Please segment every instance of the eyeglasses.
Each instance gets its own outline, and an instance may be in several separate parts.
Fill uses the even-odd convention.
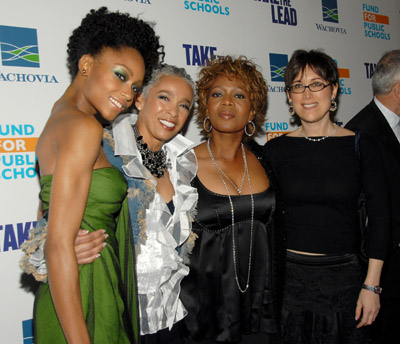
[[[324,84],[320,82],[315,82],[313,83],[308,85],[304,85],[300,83],[298,83],[288,87],[287,88],[288,91],[294,93],[304,93],[306,88],[313,92],[317,92],[322,90],[328,86],[332,85],[330,84]]]

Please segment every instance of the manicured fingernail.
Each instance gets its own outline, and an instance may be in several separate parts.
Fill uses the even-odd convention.
[[[106,230],[103,229],[101,230],[103,234],[106,233]]]
[[[101,256],[100,253],[96,255],[96,259],[100,257]]]
[[[86,234],[89,233],[89,230],[82,230],[82,233]]]
[[[104,248],[107,244],[105,241],[103,244],[103,246]]]
[[[107,234],[104,235],[106,239],[107,238],[110,236]]]

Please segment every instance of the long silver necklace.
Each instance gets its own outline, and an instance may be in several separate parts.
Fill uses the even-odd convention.
[[[237,271],[236,252],[235,234],[234,227],[235,223],[234,214],[234,208],[231,196],[227,185],[225,181],[224,176],[229,179],[219,166],[212,153],[210,146],[210,139],[208,139],[207,144],[208,152],[222,182],[225,187],[228,197],[230,205],[231,210],[232,228],[232,246],[235,280],[238,288],[241,293],[245,293],[249,287],[250,277],[251,271],[253,238],[254,218],[254,201],[253,194],[249,172],[247,162],[246,155],[243,143],[241,143],[242,154],[244,162],[244,169],[247,176],[250,191],[251,203],[251,220],[249,254],[247,279],[245,288],[242,288],[240,285],[239,279]]]
[[[239,189],[234,182],[227,176],[219,166],[218,164],[214,164],[214,165],[220,174],[221,174],[228,180],[238,193],[240,195],[241,195],[244,182],[244,180],[246,173],[246,168],[244,168],[244,169],[240,185]],[[244,157],[243,159],[245,160],[245,152],[242,143],[242,153]],[[209,148],[209,144],[208,142],[208,146]],[[212,156],[212,152],[211,155],[209,156]],[[210,149],[209,151],[211,151]],[[214,160],[213,161],[214,163]]]
[[[334,129],[329,135],[320,137],[321,138],[314,138],[306,136],[304,132],[303,127],[300,128],[300,134],[306,139],[310,141],[317,142],[324,140],[329,137],[333,136],[336,132],[338,128],[337,124],[335,122],[334,124],[335,128]]]

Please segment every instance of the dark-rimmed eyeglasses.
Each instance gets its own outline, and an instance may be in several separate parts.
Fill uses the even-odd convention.
[[[330,84],[324,84],[320,82],[312,82],[314,83],[308,85],[304,85],[300,83],[295,84],[291,86],[287,87],[287,90],[292,93],[304,93],[306,88],[313,92],[317,92],[322,90],[328,86],[332,85]]]

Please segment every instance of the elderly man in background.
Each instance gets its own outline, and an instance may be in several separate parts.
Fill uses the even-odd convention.
[[[352,119],[347,123],[346,128],[361,131],[375,138],[379,145],[383,157],[386,175],[390,188],[390,195],[392,218],[391,226],[392,232],[392,248],[391,253],[385,263],[381,281],[383,289],[381,296],[382,307],[376,323],[376,343],[394,343],[394,338],[398,338],[398,328],[400,324],[400,50],[393,50],[384,54],[378,63],[374,72],[372,83],[374,99],[366,106]]]

